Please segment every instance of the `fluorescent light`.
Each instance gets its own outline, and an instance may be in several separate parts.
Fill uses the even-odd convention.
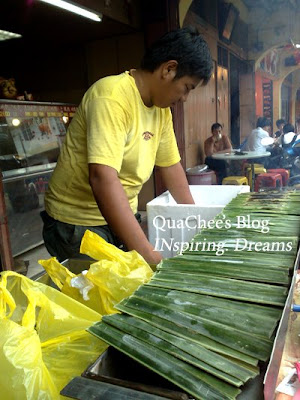
[[[296,49],[297,48],[300,48],[300,44],[295,44]]]
[[[9,39],[20,38],[23,37],[19,34],[3,30],[0,30],[0,41],[8,40]]]
[[[20,125],[21,121],[17,118],[13,118],[15,119],[12,119],[12,125],[16,127]]]
[[[103,16],[99,13],[92,12],[87,9],[80,6],[78,6],[73,3],[62,0],[39,0],[41,1],[58,7],[77,14],[95,21],[100,22],[101,22]]]

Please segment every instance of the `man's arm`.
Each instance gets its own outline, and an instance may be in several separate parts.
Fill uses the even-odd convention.
[[[185,173],[180,162],[179,162],[169,167],[160,167],[162,178],[167,188],[170,192],[173,197],[178,204],[195,204],[189,188]]]
[[[224,151],[230,151],[232,150],[232,146],[229,138],[227,135],[222,136],[224,137],[224,144],[225,148]]]
[[[213,153],[214,147],[214,142],[215,142],[212,136],[211,138],[209,138],[205,141],[204,146],[204,150],[206,157],[211,157]]]
[[[267,131],[263,130],[259,130],[257,134],[257,137],[260,139],[267,137],[270,137],[269,133]]]
[[[111,167],[99,164],[89,164],[89,181],[95,198],[101,213],[112,230],[117,236],[126,246],[130,250],[134,249],[143,256],[146,261],[150,264],[157,264],[161,261],[162,257],[160,253],[156,251],[147,239],[144,233],[136,219],[130,207],[126,194],[118,177],[117,171]]]

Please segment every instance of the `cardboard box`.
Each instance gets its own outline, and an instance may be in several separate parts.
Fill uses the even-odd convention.
[[[191,192],[196,204],[192,205],[182,204],[177,204],[169,192],[165,192],[147,204],[147,216],[149,240],[156,249],[162,253],[164,257],[172,257],[176,255],[176,243],[181,243],[188,242],[200,231],[199,222],[204,221],[209,221],[219,214],[228,203],[240,193],[249,192],[251,187],[244,185],[239,186],[225,185],[190,185]]]

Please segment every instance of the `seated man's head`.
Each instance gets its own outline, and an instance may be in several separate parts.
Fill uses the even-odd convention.
[[[283,128],[286,123],[284,119],[279,119],[276,121],[276,125],[278,129],[281,133],[283,132]]]
[[[295,129],[293,125],[289,123],[288,123],[284,125],[283,129],[283,133],[285,134],[291,132],[295,132]]]
[[[259,117],[257,120],[256,128],[261,128],[269,133],[271,132],[271,120],[266,117]]]
[[[222,125],[218,123],[214,123],[211,127],[212,136],[217,140],[220,140],[222,137]]]
[[[186,101],[190,90],[194,89],[200,82],[204,86],[210,79],[213,67],[211,55],[207,44],[195,28],[189,27],[169,32],[157,41],[148,49],[141,62],[141,69],[145,72],[151,73],[151,82],[150,91],[151,103],[159,107],[164,108],[169,107],[180,101]]]

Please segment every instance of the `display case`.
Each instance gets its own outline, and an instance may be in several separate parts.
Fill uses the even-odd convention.
[[[53,171],[69,124],[76,110],[76,106],[72,104],[31,102],[6,101],[0,100],[0,168],[2,172],[5,202],[12,250],[12,255],[16,256],[42,243],[42,222],[40,214],[44,207],[44,194]]]

